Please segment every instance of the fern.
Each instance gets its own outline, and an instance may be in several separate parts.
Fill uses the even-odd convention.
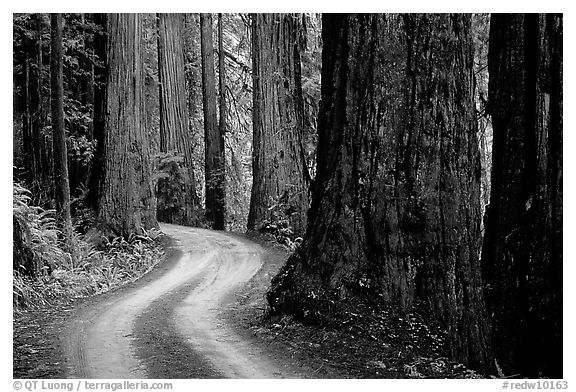
[[[20,231],[20,236],[15,235],[15,240],[21,241],[17,244],[23,251],[17,254],[27,256],[26,260],[15,260],[13,279],[13,299],[16,311],[23,308],[34,308],[48,305],[61,298],[92,295],[133,280],[147,272],[162,258],[162,252],[154,242],[163,235],[158,229],[151,229],[140,235],[132,235],[127,239],[120,237],[109,239],[105,238],[103,249],[98,249],[74,231],[66,244],[61,231],[57,227],[55,211],[31,205],[32,199],[29,191],[18,183],[13,184],[13,215],[16,229]],[[32,257],[33,272],[16,266],[26,263]],[[23,276],[23,273],[31,274],[31,277]]]

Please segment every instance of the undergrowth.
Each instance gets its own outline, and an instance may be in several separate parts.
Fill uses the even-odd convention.
[[[153,268],[164,255],[159,242],[162,233],[155,228],[138,236],[108,238],[101,238],[100,245],[96,246],[75,230],[71,238],[66,239],[57,226],[55,212],[30,205],[30,193],[19,184],[14,183],[13,194],[13,219],[14,223],[13,258],[13,305],[16,312],[26,309],[33,309],[57,303],[59,299],[84,297],[104,292],[122,284],[135,280]]]
[[[454,361],[449,360],[446,348],[446,333],[436,322],[431,321],[425,310],[419,310],[417,306],[412,312],[404,312],[392,307],[374,306],[358,302],[343,303],[339,311],[332,315],[332,321],[321,325],[309,325],[291,316],[265,314],[259,325],[254,327],[254,331],[273,336],[291,347],[291,342],[301,342],[294,349],[308,353],[307,355],[315,357],[337,369],[342,369],[352,378],[482,378],[479,374]]]
[[[303,240],[301,236],[304,233],[295,232],[291,222],[292,216],[295,212],[294,201],[291,201],[289,193],[285,192],[281,197],[275,197],[270,199],[270,206],[268,209],[268,219],[263,220],[257,229],[257,232],[251,234],[266,241],[272,242],[280,245],[288,251],[293,252],[300,246]]]

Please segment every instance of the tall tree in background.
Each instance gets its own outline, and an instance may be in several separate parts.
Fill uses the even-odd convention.
[[[248,230],[258,230],[264,221],[270,221],[275,210],[274,205],[283,209],[282,213],[288,215],[290,223],[295,232],[302,234],[306,227],[306,215],[309,203],[308,190],[310,181],[302,139],[305,125],[303,96],[302,91],[300,54],[303,29],[301,20],[302,16],[297,14],[253,14],[252,19],[253,102],[253,181],[248,222]]]
[[[479,158],[473,84],[473,53],[470,15],[431,14],[427,15],[325,15],[322,21],[322,102],[319,114],[317,168],[307,231],[303,244],[274,279],[268,297],[273,312],[292,314],[300,318],[314,320],[344,301],[375,301],[409,310],[420,305],[447,328],[449,356],[483,372],[494,372],[487,318],[483,300],[479,260],[480,243]]]
[[[88,204],[95,210],[97,210],[104,176],[104,160],[105,124],[108,70],[108,40],[106,31],[107,27],[107,14],[102,13],[98,13],[93,16],[95,25],[99,28],[95,31],[94,40],[94,53],[95,57],[94,76],[94,98],[93,121],[93,135],[95,146],[94,156],[92,161],[88,187]]]
[[[94,94],[94,74],[95,70],[94,61],[94,35],[87,32],[86,26],[82,38],[82,46],[84,50],[84,54],[80,59],[80,65],[82,70],[80,92],[80,103],[86,107],[92,107],[92,112],[93,114]],[[89,24],[93,27],[94,14],[81,14],[81,22],[84,27]],[[93,140],[93,122],[89,122],[87,131],[89,139]]]
[[[64,29],[63,34],[63,49],[65,61],[63,65],[65,91],[64,96],[64,104],[67,129],[69,182],[71,197],[82,197],[89,182],[91,163],[94,149],[93,126],[94,80],[94,58],[93,47],[95,30],[96,26],[93,22],[92,14],[63,14]]]
[[[537,377],[541,375],[562,379],[562,125],[563,90],[562,85],[562,15],[506,14],[491,16],[489,61],[489,109],[494,129],[491,193],[482,258],[484,278],[487,284],[486,297],[489,312],[492,316],[494,341],[500,363],[506,373],[519,373],[526,376]]]
[[[52,166],[50,161],[51,153],[51,144],[44,135],[42,131],[44,124],[45,110],[42,97],[43,75],[43,43],[42,38],[44,29],[43,14],[31,14],[31,23],[32,35],[24,37],[25,53],[24,76],[24,102],[25,106],[23,120],[23,145],[25,177],[28,183],[35,192],[42,191],[45,184],[49,183]]]
[[[222,15],[220,12],[218,15],[218,47],[219,81],[219,123],[220,133],[223,138],[227,131],[226,120],[227,111],[226,104],[226,78],[225,55],[223,41],[224,41],[223,34],[223,26]]]
[[[143,124],[145,119],[144,106],[141,54],[141,14],[108,14],[107,19],[108,48],[107,61],[108,67],[103,154],[104,172],[99,200],[98,217],[101,227],[123,235],[141,232],[142,228],[146,229],[157,226],[155,215],[155,200],[152,190],[150,175],[150,161],[147,138]]]
[[[220,131],[217,119],[216,90],[215,84],[214,53],[212,34],[212,14],[200,14],[201,34],[201,45],[203,100],[205,140],[205,173],[206,195],[206,217],[214,229],[221,230],[225,229],[225,168],[224,145],[224,136]]]
[[[63,104],[64,100],[63,83],[63,50],[62,27],[62,14],[56,13],[50,15],[51,23],[51,41],[50,64],[52,131],[53,158],[54,166],[54,176],[55,204],[56,210],[68,236],[71,234],[70,192],[68,171],[66,137],[64,122],[64,109]]]
[[[157,14],[158,30],[158,64],[160,108],[160,151],[164,153],[175,153],[183,157],[183,163],[185,174],[183,192],[176,202],[172,200],[164,205],[158,205],[158,218],[165,222],[192,225],[197,225],[195,210],[200,202],[196,190],[196,181],[193,166],[192,138],[190,134],[187,101],[182,31],[183,27],[183,14]],[[162,183],[172,179],[159,179],[158,187],[162,187]]]

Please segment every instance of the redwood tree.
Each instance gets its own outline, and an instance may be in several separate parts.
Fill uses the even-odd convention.
[[[157,225],[155,214],[155,200],[152,192],[148,143],[144,127],[143,71],[141,57],[141,14],[108,14],[107,19],[108,48],[107,59],[108,70],[106,96],[103,158],[104,170],[99,200],[98,217],[101,228],[112,231],[116,234],[128,235]]]
[[[56,210],[68,236],[71,234],[70,193],[68,170],[67,157],[66,135],[64,124],[64,114],[63,101],[64,97],[63,88],[63,69],[62,14],[56,13],[51,15],[51,41],[50,64],[52,131],[52,143],[53,149],[55,202]]]
[[[93,121],[93,134],[95,146],[94,156],[92,161],[88,186],[88,204],[95,210],[97,210],[102,188],[102,183],[104,176],[104,154],[105,132],[106,108],[108,68],[108,41],[106,32],[107,26],[107,14],[102,13],[98,13],[93,16],[95,25],[99,28],[95,31],[94,38],[94,53],[95,57],[94,76],[94,98]]]
[[[274,280],[268,298],[272,312],[292,314],[302,319],[315,321],[347,301],[378,302],[409,310],[421,305],[446,328],[450,356],[482,372],[494,372],[486,313],[483,300],[479,261],[480,241],[480,167],[474,104],[473,53],[470,15],[431,14],[427,15],[324,14],[322,24],[322,96],[318,128],[317,176],[314,183],[307,231],[303,243]]]
[[[297,234],[303,234],[306,227],[306,217],[309,201],[308,191],[310,180],[303,144],[303,135],[305,124],[304,103],[302,94],[301,65],[300,57],[303,27],[300,14],[253,14],[252,19],[253,104],[253,181],[248,222],[248,230],[259,230],[264,222],[287,215],[291,226]]]
[[[184,48],[182,36],[183,22],[183,14],[157,14],[158,38],[158,60],[159,82],[160,112],[160,151],[166,153],[174,153],[183,157],[183,165],[185,174],[182,200],[170,201],[170,206],[158,204],[158,218],[166,222],[190,225],[197,225],[196,210],[199,200],[196,190],[196,181],[193,166],[192,138],[189,127],[189,119],[186,92],[186,84],[184,60]],[[161,182],[170,181],[170,179],[160,179],[159,186],[162,186]]]
[[[206,217],[214,229],[223,230],[225,226],[225,168],[224,145],[224,136],[220,131],[217,119],[217,112],[214,61],[214,49],[212,35],[212,14],[200,14],[201,36],[202,77],[205,141],[205,173],[206,195]]]
[[[562,379],[562,105],[563,101],[562,76],[562,15],[526,14],[492,15],[491,22],[489,52],[489,112],[492,116],[493,132],[493,164],[490,199],[482,257],[484,279],[487,285],[486,300],[493,325],[494,345],[500,364],[506,374],[520,374],[531,377],[548,376]]]

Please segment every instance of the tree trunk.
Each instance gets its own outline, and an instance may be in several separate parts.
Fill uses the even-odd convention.
[[[109,14],[107,18],[108,46],[108,69],[104,145],[104,175],[98,213],[99,223],[104,230],[127,236],[157,226],[155,214],[155,199],[152,191],[148,142],[143,124],[145,120],[143,88],[143,71],[141,57],[141,14]]]
[[[418,15],[331,15],[323,14],[322,102],[319,115],[317,169],[306,236],[301,246],[274,279],[268,297],[273,312],[282,312],[313,321],[340,304],[353,300],[382,303],[409,310],[420,306],[446,327],[449,356],[481,372],[493,372],[488,323],[483,301],[479,261],[480,241],[480,172],[473,84],[473,53],[470,16],[440,14]]]
[[[212,35],[212,14],[200,14],[201,36],[202,76],[205,140],[205,173],[206,195],[206,218],[214,229],[221,230],[225,229],[225,169],[224,146],[224,136],[219,130],[217,119],[214,59],[214,51]]]
[[[201,73],[200,44],[197,39],[200,34],[200,30],[198,20],[199,16],[196,14],[185,14],[184,19],[184,28],[187,33],[185,37],[185,41],[186,83],[187,99],[189,118],[189,124],[191,132],[195,132],[201,123],[198,117],[198,112],[201,106],[202,92],[202,84],[200,73]]]
[[[225,57],[223,43],[223,28],[222,15],[220,12],[218,15],[218,46],[219,74],[219,123],[220,133],[223,138],[226,133],[227,126],[226,125],[226,115],[227,111],[226,106],[226,84]]]
[[[63,224],[68,240],[71,234],[70,193],[67,158],[66,134],[64,125],[63,90],[63,69],[62,14],[51,14],[51,50],[50,54],[51,96],[52,130],[52,137],[54,173],[54,182],[55,204],[56,210]]]
[[[489,108],[494,130],[491,196],[482,256],[483,273],[487,286],[485,296],[489,312],[492,316],[494,342],[499,360],[505,373],[518,373],[530,377],[548,376],[562,378],[562,114],[563,95],[562,84],[562,15],[524,14],[496,15],[491,20],[489,58]]]
[[[192,225],[197,225],[196,209],[199,203],[199,199],[196,190],[196,181],[193,166],[192,136],[189,127],[189,118],[187,104],[183,44],[182,38],[183,20],[183,14],[157,14],[158,28],[158,55],[160,112],[160,151],[165,153],[174,152],[184,157],[183,165],[187,175],[184,186],[182,198],[175,206],[162,208],[159,203],[158,209],[159,219],[169,223]]]
[[[253,182],[248,220],[248,230],[259,230],[265,221],[272,221],[287,217],[290,225],[297,234],[302,234],[306,228],[306,218],[309,202],[309,188],[310,178],[306,162],[302,139],[305,125],[305,118],[301,83],[300,38],[302,31],[301,16],[297,14],[253,14],[252,19],[253,103]]]
[[[102,188],[102,183],[105,168],[104,161],[105,125],[107,88],[108,68],[108,42],[106,30],[107,28],[107,15],[103,13],[94,14],[94,23],[100,28],[95,32],[94,41],[94,53],[95,57],[94,78],[94,99],[93,122],[93,133],[95,145],[95,150],[90,172],[88,192],[88,204],[95,210],[97,210]]]
[[[81,91],[80,102],[85,107],[91,108],[90,114],[93,116],[94,94],[94,41],[88,34],[84,33],[82,40],[84,51],[80,61],[82,70],[81,81]],[[93,14],[82,14],[81,20],[82,24],[94,23]],[[93,122],[88,124],[87,136],[89,141],[93,140]]]
[[[34,146],[32,142],[32,128],[30,87],[31,67],[31,61],[27,50],[25,51],[24,58],[24,68],[23,97],[24,107],[22,119],[22,148],[24,172],[24,178],[29,186],[34,183],[34,174],[36,170],[34,163]]]
[[[33,192],[37,194],[41,190],[44,183],[49,180],[49,172],[43,166],[42,151],[45,146],[44,140],[42,136],[42,96],[41,91],[42,85],[41,81],[42,75],[42,14],[32,14],[33,29],[35,30],[35,37],[26,39],[27,49],[26,66],[26,108],[25,135],[23,148],[24,152],[26,169],[26,178]]]

